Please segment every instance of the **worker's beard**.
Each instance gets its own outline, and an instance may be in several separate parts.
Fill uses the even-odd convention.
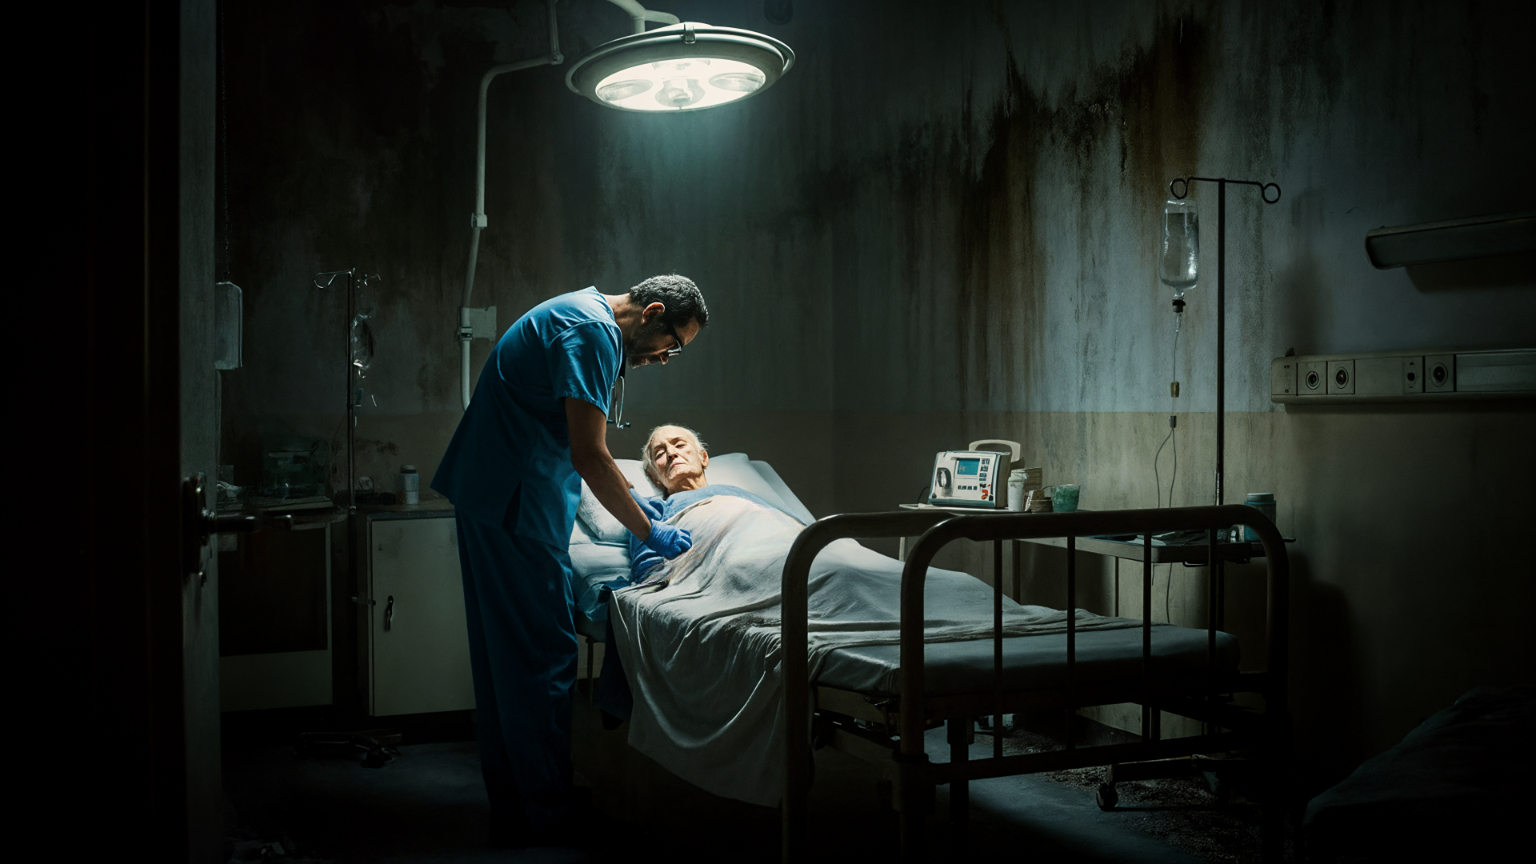
[[[642,325],[629,337],[624,340],[624,349],[627,360],[631,368],[640,365],[642,361],[649,359],[653,361],[655,357],[662,349],[652,348],[659,341],[658,337],[667,332],[666,326],[658,316],[650,322]]]

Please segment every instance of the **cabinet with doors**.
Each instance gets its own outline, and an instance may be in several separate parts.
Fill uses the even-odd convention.
[[[364,544],[359,569],[359,674],[365,712],[373,717],[463,710],[475,708],[455,522],[453,510],[411,507],[360,514],[365,523],[359,526]]]

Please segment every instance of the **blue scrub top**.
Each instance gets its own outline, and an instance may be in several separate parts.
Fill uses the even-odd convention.
[[[563,398],[578,398],[607,412],[611,393],[623,364],[622,334],[602,293],[593,287],[548,299],[518,319],[499,339],[482,371],[473,396],[430,486],[448,498],[460,513],[483,524],[508,528],[516,534],[562,548],[567,547],[580,497],[580,479],[571,462],[569,432]]]

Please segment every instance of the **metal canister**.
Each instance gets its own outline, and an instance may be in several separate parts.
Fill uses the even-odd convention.
[[[1266,516],[1272,523],[1276,522],[1277,512],[1274,493],[1267,492],[1247,493],[1245,504],[1258,510]],[[1248,542],[1256,542],[1260,539],[1251,527],[1243,526],[1243,539]]]
[[[414,465],[402,465],[397,481],[397,491],[401,493],[399,503],[414,505],[419,503],[419,476]]]

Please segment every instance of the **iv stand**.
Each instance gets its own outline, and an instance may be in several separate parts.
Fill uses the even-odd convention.
[[[1224,273],[1226,188],[1228,183],[1258,187],[1264,204],[1272,204],[1280,201],[1281,191],[1279,184],[1221,178],[1190,177],[1176,178],[1168,184],[1170,193],[1177,201],[1187,197],[1189,182],[1215,182],[1218,186],[1217,304],[1217,370],[1215,502],[1218,506],[1224,504],[1223,478],[1224,474],[1225,358],[1225,304]],[[1274,189],[1274,199],[1269,198],[1269,189]]]
[[[355,392],[353,375],[357,372],[352,346],[352,329],[355,317],[355,287],[358,282],[365,288],[370,280],[381,281],[379,275],[360,272],[356,267],[345,270],[320,273],[314,276],[312,283],[317,289],[324,290],[329,289],[338,277],[344,276],[346,280],[347,303],[345,340],[347,361],[347,396],[346,400],[347,412],[347,511],[349,519],[356,512],[355,493],[355,445],[356,407],[360,406],[361,394]]]

